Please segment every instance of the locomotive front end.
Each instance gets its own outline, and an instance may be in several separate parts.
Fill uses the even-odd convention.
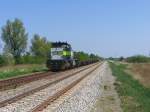
[[[57,43],[52,43],[51,53],[51,57],[50,58],[47,62],[47,66],[50,70],[55,71],[68,69],[74,66],[75,66],[74,60],[73,57],[73,52],[71,47],[70,44],[63,42],[55,42]]]

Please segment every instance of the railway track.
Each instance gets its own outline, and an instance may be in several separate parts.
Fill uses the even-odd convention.
[[[10,89],[12,89],[27,83],[38,80],[42,78],[48,77],[52,78],[50,76],[54,77],[52,76],[59,73],[60,72],[44,72],[42,73],[35,73],[31,75],[21,76],[7,79],[1,80],[0,81],[0,91]],[[69,71],[68,69],[67,71]]]
[[[88,66],[88,67],[75,72],[67,75],[58,79],[55,80],[44,85],[37,88],[31,90],[23,93],[15,96],[13,97],[0,102],[0,107],[3,107],[7,105],[8,104],[13,103],[21,99],[34,93],[46,88],[53,84],[58,83],[58,82],[68,78],[74,75],[78,75],[77,74],[88,69],[92,66],[94,66],[92,65],[90,66]]]
[[[58,91],[52,96],[51,96],[46,100],[40,104],[36,106],[36,107],[29,111],[32,112],[39,112],[43,110],[54,101],[57,99],[69,90],[75,86],[86,77],[89,75],[99,67],[99,65],[98,65],[93,69],[91,70],[87,73],[78,79],[74,81],[70,84],[59,91]]]
[[[27,83],[37,80],[38,80],[45,77],[56,74],[52,72],[45,72],[43,73],[36,73],[31,75],[16,77],[3,80],[0,80],[0,88],[1,92],[3,90],[11,89],[12,88],[16,88],[16,87],[24,84]]]

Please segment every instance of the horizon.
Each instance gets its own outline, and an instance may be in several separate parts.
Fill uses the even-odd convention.
[[[35,0],[29,1],[21,1],[17,0],[11,1],[6,0],[4,1],[0,1],[0,18],[1,16],[0,24],[0,28],[4,26],[7,20],[13,20],[18,17],[24,24],[26,31],[29,35],[28,41],[30,41],[34,34],[38,34],[41,36],[45,37],[50,41],[66,41],[71,44],[73,49],[76,51],[83,51],[89,53],[93,53],[103,57],[118,57],[123,56],[125,57],[139,54],[149,56],[150,54],[150,36],[149,38],[150,32],[149,33],[150,25],[150,15],[149,13],[150,9],[149,4],[150,6],[150,1],[145,0],[143,1],[138,0],[130,1],[129,0],[123,1],[118,0],[114,2],[113,0],[105,1],[97,1],[99,0],[92,1],[88,0],[78,1],[80,0],[74,1],[50,1],[46,0],[36,1]],[[0,38],[0,50],[2,50],[2,41]],[[31,45],[28,43],[28,47]]]

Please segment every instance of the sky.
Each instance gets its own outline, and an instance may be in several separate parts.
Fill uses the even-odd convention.
[[[0,0],[0,27],[3,27],[8,19],[13,20],[17,18],[21,19],[29,35],[29,41],[35,33],[45,37],[50,41],[66,41],[71,44],[75,51],[84,51],[90,53],[94,53],[104,57],[111,57],[128,56],[140,54],[146,55],[150,54],[150,0]],[[1,51],[3,45],[0,39],[0,43]]]

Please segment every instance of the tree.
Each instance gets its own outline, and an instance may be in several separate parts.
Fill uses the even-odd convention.
[[[35,56],[40,57],[46,59],[47,59],[48,54],[50,53],[51,43],[50,42],[45,39],[47,38],[42,37],[37,34],[35,34],[31,42],[32,43],[31,50],[32,54]]]
[[[77,59],[81,61],[85,61],[89,59],[89,55],[88,54],[81,51],[82,52],[75,52],[74,55],[75,59]]]
[[[119,59],[119,61],[123,61],[124,59],[124,57],[122,55]]]
[[[90,59],[95,60],[102,60],[102,57],[99,57],[99,56],[92,53],[89,55]]]
[[[2,27],[2,35],[1,37],[5,44],[4,49],[4,50],[8,50],[13,56],[15,60],[15,63],[18,64],[19,64],[19,60],[21,56],[22,53],[24,53],[27,45],[27,39],[28,35],[25,31],[25,29],[22,22],[18,19],[13,20],[15,21],[10,21],[9,19],[4,27]]]

